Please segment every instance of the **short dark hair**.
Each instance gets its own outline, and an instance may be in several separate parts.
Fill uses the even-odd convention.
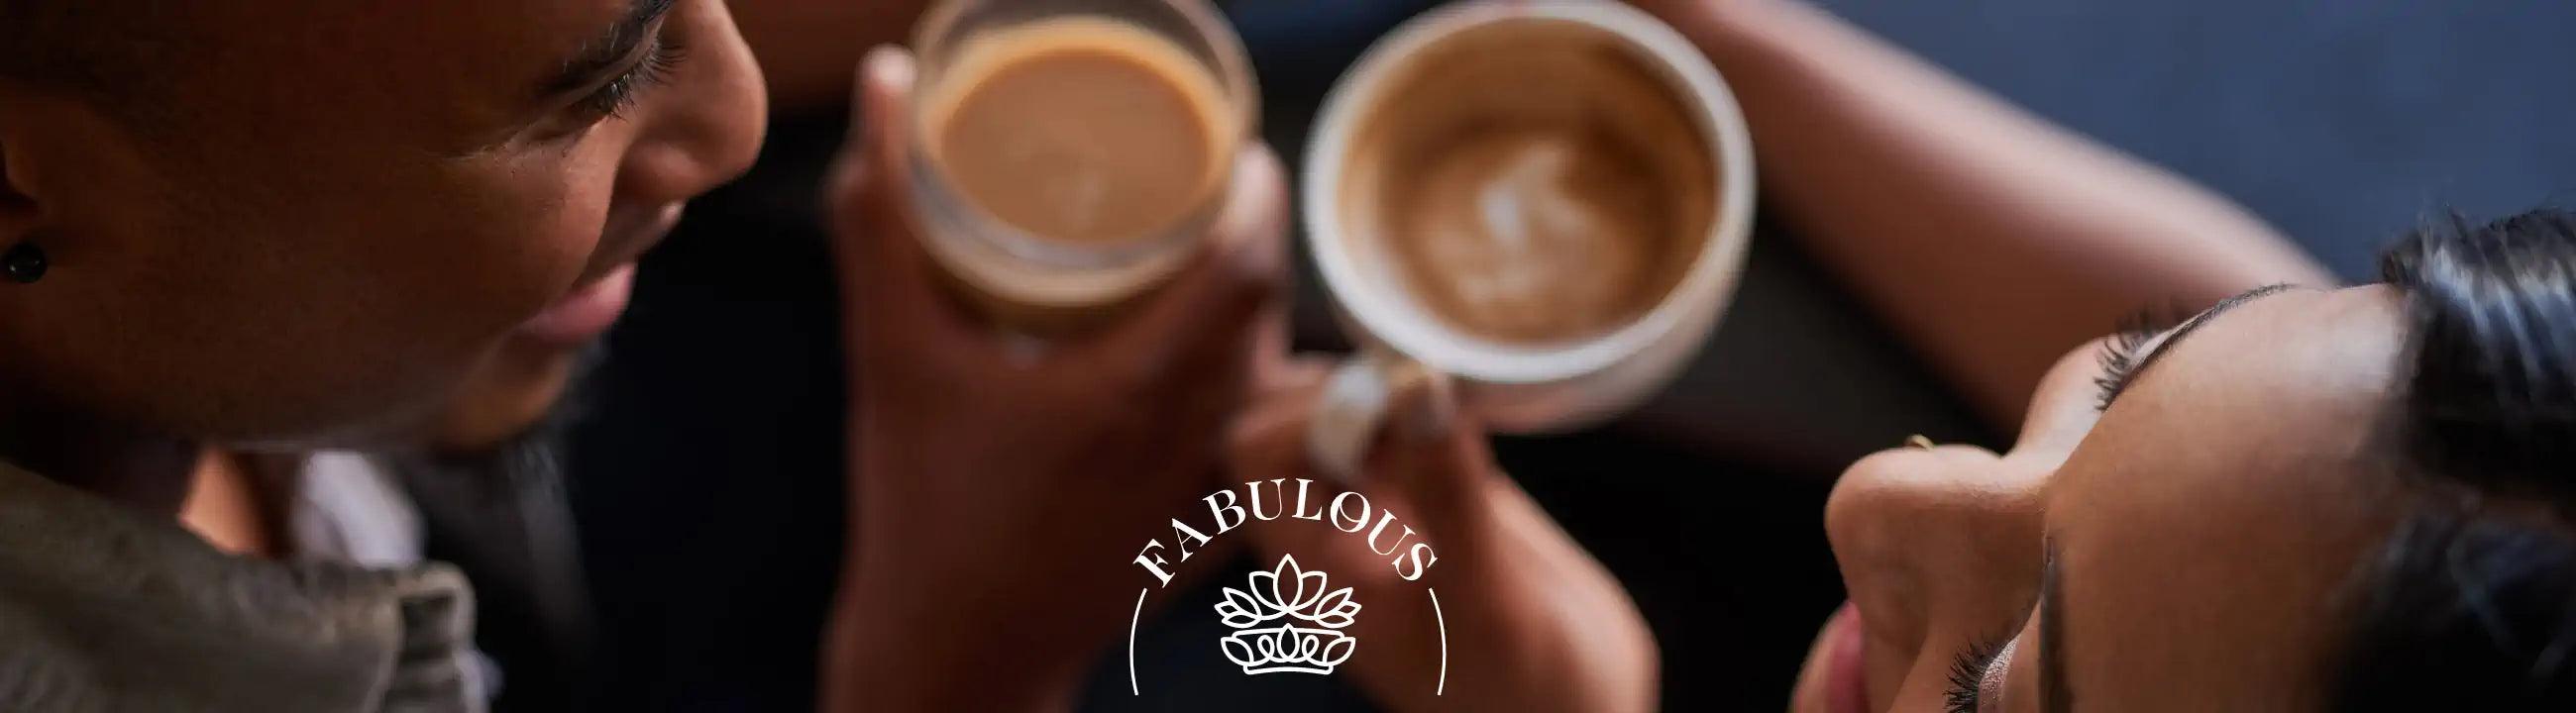
[[[2355,579],[2357,613],[2331,681],[2337,711],[2532,710],[2576,711],[2576,491],[2576,213],[2551,208],[2479,225],[2455,215],[2415,232],[2382,255],[2383,279],[2405,293],[2410,345],[2399,371],[2403,393],[2389,425],[2410,499],[2394,531]]]

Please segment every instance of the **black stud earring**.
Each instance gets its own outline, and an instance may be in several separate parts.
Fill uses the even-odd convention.
[[[44,252],[33,244],[22,243],[9,248],[4,255],[0,255],[0,272],[5,272],[7,279],[20,284],[34,283],[44,276],[48,268],[48,261]]]

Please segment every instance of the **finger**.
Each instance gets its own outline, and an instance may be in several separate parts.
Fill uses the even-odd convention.
[[[1318,356],[1301,356],[1291,353],[1292,341],[1289,316],[1292,311],[1284,301],[1274,301],[1267,309],[1279,315],[1280,319],[1257,322],[1258,329],[1252,336],[1253,374],[1253,397],[1259,396],[1329,369],[1329,362]]]
[[[833,246],[847,310],[864,328],[917,347],[947,343],[970,333],[966,316],[947,298],[935,276],[936,267],[922,248],[917,218],[909,198],[913,179],[907,155],[915,68],[911,55],[898,47],[881,46],[868,53],[856,73],[852,124],[837,163],[827,199],[835,235]]]
[[[1216,425],[1205,431],[1211,450],[1223,447],[1224,421],[1240,410],[1257,385],[1255,379],[1263,361],[1284,350],[1288,328],[1287,304],[1276,297],[1284,278],[1283,229],[1263,214],[1284,200],[1277,162],[1265,149],[1255,148],[1239,155],[1234,197],[1213,225],[1208,253],[1214,256],[1196,272],[1178,278],[1169,291],[1196,302],[1187,310],[1144,315],[1142,329],[1115,335],[1105,344],[1121,351],[1110,360],[1148,394],[1157,394],[1178,423]]]
[[[899,261],[881,259],[894,247],[884,244],[917,239],[906,209],[897,208],[889,198],[900,193],[909,178],[902,165],[881,165],[882,146],[896,145],[907,128],[892,118],[906,112],[913,73],[909,56],[901,48],[881,47],[871,50],[853,72],[852,108],[842,147],[836,157],[824,207],[834,227],[834,255],[844,277],[874,276]],[[852,298],[861,297],[886,283],[882,280],[843,280]]]
[[[1251,396],[1255,400],[1254,407],[1259,407],[1263,401],[1278,399],[1300,391],[1317,391],[1328,378],[1335,363],[1330,359],[1313,355],[1298,355],[1275,351],[1265,345],[1258,354],[1254,375],[1255,387]]]
[[[1256,375],[1264,358],[1254,346],[1264,328],[1258,324],[1286,321],[1285,313],[1277,309],[1264,309],[1249,318],[1257,324],[1248,329],[1239,327],[1232,331],[1227,348],[1197,351],[1189,361],[1172,365],[1167,372],[1153,373],[1136,397],[1158,401],[1148,406],[1177,427],[1173,434],[1181,439],[1189,457],[1205,458],[1202,462],[1217,464],[1224,461],[1229,419],[1240,412],[1257,391]]]
[[[1311,499],[1307,509],[1325,507],[1345,488],[1342,482],[1318,476],[1309,466],[1305,441],[1308,425],[1324,382],[1320,372],[1314,380],[1297,387],[1285,388],[1250,405],[1233,430],[1228,462],[1235,481],[1263,488],[1277,487],[1277,497],[1288,502],[1271,504],[1272,508],[1295,507],[1293,499],[1302,487]],[[1258,564],[1264,568],[1280,554],[1294,555],[1308,567],[1332,572],[1338,582],[1361,584],[1392,577],[1381,557],[1330,524],[1292,517],[1282,508],[1275,519],[1248,519],[1248,537],[1266,554]],[[1376,506],[1407,509],[1400,496],[1388,497],[1383,488],[1355,487]]]
[[[1227,462],[1234,482],[1262,484],[1277,480],[1282,500],[1303,488],[1319,503],[1329,501],[1344,488],[1340,481],[1322,477],[1311,467],[1307,447],[1308,428],[1331,370],[1326,360],[1308,359],[1277,372],[1285,376],[1248,404],[1232,429]],[[1273,556],[1289,552],[1309,559],[1310,564],[1341,572],[1356,555],[1337,550],[1328,534],[1340,534],[1328,525],[1297,518],[1282,517],[1266,521],[1254,519],[1249,530],[1252,539]],[[1374,494],[1368,494],[1374,500],[1384,500]]]
[[[1257,311],[1277,302],[1286,280],[1286,183],[1279,160],[1266,146],[1255,144],[1238,154],[1227,200],[1212,224],[1204,248],[1185,263],[1172,283],[1150,296],[1135,318],[1114,327],[1094,346],[1108,353],[1127,355],[1128,363],[1148,374],[1160,374],[1206,353],[1239,349],[1246,324]]]
[[[1481,424],[1462,412],[1453,380],[1432,371],[1418,370],[1391,379],[1387,410],[1360,471],[1362,490],[1398,493],[1427,519],[1451,530],[1474,526],[1485,514],[1475,503],[1501,476]],[[1308,430],[1333,369],[1332,364],[1312,357],[1290,358],[1262,373],[1251,404],[1237,420],[1231,453],[1236,468],[1244,479],[1315,477],[1307,446]]]
[[[1329,367],[1320,363],[1306,366],[1284,365],[1276,372],[1277,378],[1265,383],[1234,421],[1229,438],[1229,463],[1237,478],[1246,481],[1310,477],[1305,447],[1306,425],[1314,409]]]
[[[1475,499],[1491,480],[1501,476],[1482,426],[1459,407],[1455,382],[1438,372],[1423,371],[1418,378],[1398,379],[1390,396],[1387,416],[1361,471],[1364,478],[1402,490],[1427,521],[1440,524],[1444,530],[1472,527],[1483,512]]]

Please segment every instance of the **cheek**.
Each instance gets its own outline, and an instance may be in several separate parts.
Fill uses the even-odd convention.
[[[400,213],[376,217],[391,229],[368,260],[376,277],[364,288],[378,296],[379,318],[412,331],[411,338],[478,352],[498,345],[513,329],[571,290],[598,243],[613,183],[614,163],[542,146],[512,155],[478,158],[442,167],[410,190]]]
[[[167,158],[107,141],[86,147],[88,173],[54,210],[56,271],[42,287],[0,306],[0,365],[13,377],[60,385],[57,396],[87,409],[170,431],[217,438],[290,439],[424,410],[497,348],[513,329],[571,288],[594,251],[615,181],[622,136],[600,135],[570,153],[558,148],[517,149],[464,159],[439,158],[394,138],[307,134],[278,140],[259,152]]]
[[[591,255],[598,247],[613,191],[616,169],[614,160],[586,150],[568,154],[541,150],[538,155],[503,166],[481,168],[459,179],[476,184],[467,197],[480,207],[456,214],[476,216],[452,225],[460,239],[454,259],[455,279],[479,286],[489,308],[512,322],[525,319],[569,290],[583,275]]]

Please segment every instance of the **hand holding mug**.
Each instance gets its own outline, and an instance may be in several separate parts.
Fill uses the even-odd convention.
[[[1333,373],[1321,362],[1305,361],[1264,367],[1254,402],[1234,427],[1230,462],[1239,481],[1307,478],[1342,483],[1385,511],[1402,513],[1403,521],[1437,547],[1438,559],[1417,581],[1405,581],[1366,540],[1288,518],[1246,523],[1262,562],[1289,553],[1311,570],[1329,571],[1368,607],[1349,630],[1366,643],[1347,664],[1378,703],[1398,711],[1483,710],[1620,712],[1653,710],[1657,696],[1658,654],[1644,620],[1619,584],[1497,467],[1476,419],[1457,410],[1456,394],[1445,379],[1420,372],[1393,385],[1384,416],[1350,481],[1337,480],[1309,458],[1309,434]],[[1446,635],[1445,684],[1435,689],[1440,652],[1430,649]],[[1421,592],[1426,586],[1440,594],[1441,610],[1435,614]]]
[[[880,48],[863,65],[853,133],[829,194],[845,300],[847,347],[853,365],[851,536],[831,639],[826,698],[833,707],[900,710],[1027,709],[1059,707],[1084,668],[1123,622],[1115,616],[1067,616],[1068,612],[1117,612],[1133,597],[1133,571],[1120,565],[1174,513],[1192,507],[1219,463],[1223,422],[1241,406],[1255,350],[1275,347],[1285,325],[1278,297],[1284,278],[1284,181],[1277,159],[1257,144],[1240,152],[1224,199],[1200,249],[1117,321],[1037,347],[1009,338],[962,304],[922,245],[905,148],[914,68],[905,52]]]
[[[1236,430],[1233,462],[1238,480],[1335,478],[1420,530],[1441,556],[1416,584],[1440,593],[1443,607],[1401,591],[1372,544],[1273,520],[1251,524],[1257,545],[1343,576],[1359,573],[1355,599],[1373,602],[1353,625],[1369,643],[1348,662],[1381,703],[1400,710],[1649,710],[1655,705],[1657,656],[1643,620],[1615,581],[1493,465],[1482,428],[1519,433],[1557,432],[1605,420],[1653,395],[1688,362],[1725,307],[1750,234],[1753,174],[1749,135],[1724,83],[1685,39],[1652,17],[1619,4],[1560,0],[1452,4],[1413,19],[1373,45],[1327,96],[1304,161],[1302,208],[1322,284],[1361,354],[1333,368],[1310,363],[1267,369],[1260,397]],[[1446,616],[1446,687],[1424,687],[1443,660],[1427,647]]]
[[[1495,430],[1512,433],[1558,432],[1600,422],[1646,400],[1683,369],[1726,307],[1750,237],[1754,176],[1749,134],[1721,78],[1686,40],[1652,17],[1622,5],[1571,0],[1453,4],[1415,18],[1374,44],[1328,94],[1302,164],[1302,211],[1318,272],[1367,368],[1426,368],[1454,378],[1462,405]],[[1333,390],[1328,411],[1342,412],[1360,390]],[[1319,456],[1352,449],[1345,441],[1319,443]]]

